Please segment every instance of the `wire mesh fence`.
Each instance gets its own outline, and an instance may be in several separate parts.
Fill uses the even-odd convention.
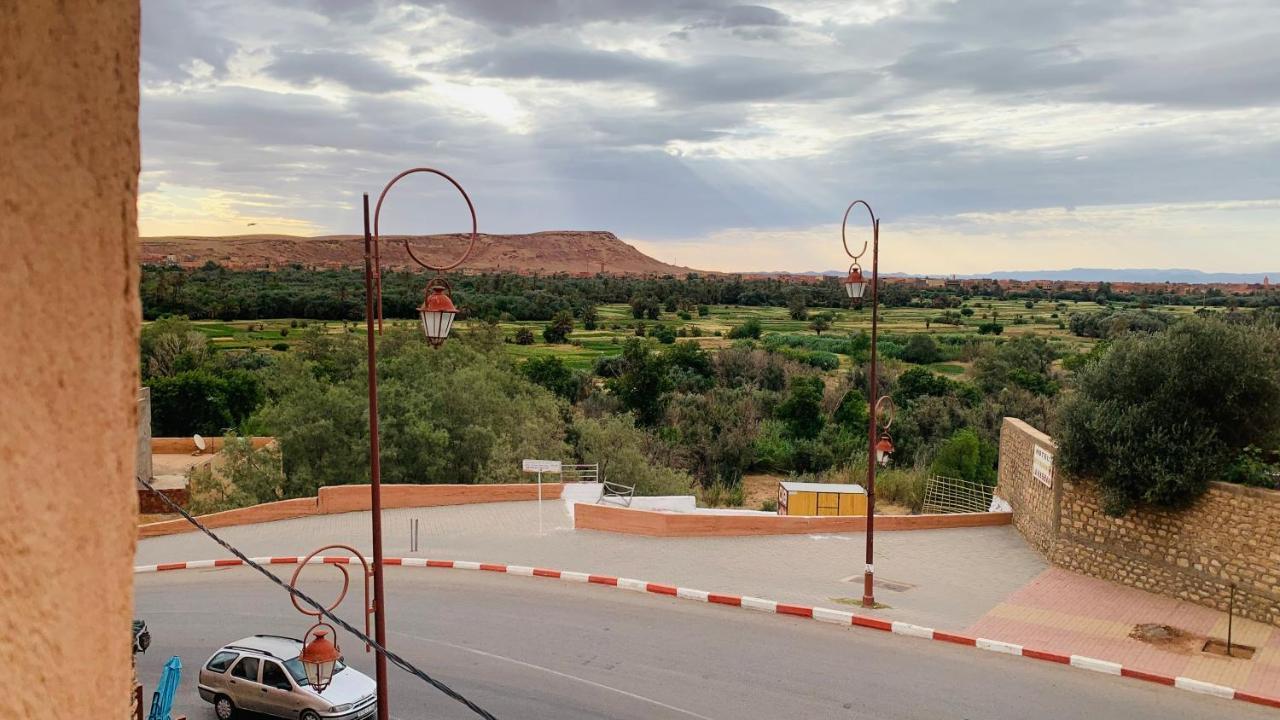
[[[926,514],[945,514],[987,512],[991,506],[993,489],[981,483],[961,479],[942,476],[933,476],[928,480],[922,510]]]

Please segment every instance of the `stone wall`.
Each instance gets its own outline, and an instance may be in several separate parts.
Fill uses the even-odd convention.
[[[1232,582],[1236,583],[1236,609],[1239,615],[1280,626],[1280,520],[1280,492],[1214,482],[1192,506],[1179,512],[1142,507],[1116,519],[1104,515],[1095,485],[1055,475],[1052,489],[1031,476],[1028,446],[1051,440],[1014,418],[1006,418],[1002,430],[998,494],[1007,499],[1014,508],[1014,523],[1033,546],[1041,550],[1053,564],[1096,577],[1226,611]]]
[[[1059,520],[1056,483],[1049,486],[1031,476],[1035,448],[1039,447],[1052,453],[1056,452],[1056,447],[1049,436],[1016,418],[1005,418],[1001,429],[998,494],[1010,504],[1014,512],[1013,523],[1030,543],[1041,552],[1047,554],[1051,548]]]
[[[123,718],[129,710],[133,687],[130,658],[136,499],[134,489],[140,321],[136,200],[139,163],[138,121],[140,8],[137,0],[94,1],[6,0],[0,3],[0,175],[0,375],[0,542],[6,557],[0,568],[0,694],[5,718]]]

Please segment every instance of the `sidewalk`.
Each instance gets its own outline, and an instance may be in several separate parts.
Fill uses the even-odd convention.
[[[1272,697],[1280,697],[1280,632],[1271,626],[1236,617],[1234,624],[1233,641],[1258,648],[1252,660],[1229,658],[1199,652],[1204,637],[1226,639],[1227,618],[1225,613],[1052,567],[1004,600],[966,630],[970,634],[1002,639],[1049,650],[1107,659],[1150,672],[1172,676],[1185,676]],[[1166,625],[1187,631],[1192,637],[1159,645],[1128,637],[1136,625],[1146,623]]]

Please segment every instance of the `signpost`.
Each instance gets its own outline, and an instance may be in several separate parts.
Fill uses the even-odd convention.
[[[536,473],[538,485],[538,506],[539,534],[543,535],[542,496],[542,476],[544,472],[560,474],[562,470],[562,462],[558,460],[523,459],[522,464],[522,471],[526,473]]]

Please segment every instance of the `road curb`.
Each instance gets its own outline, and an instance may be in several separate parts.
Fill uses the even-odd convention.
[[[1027,648],[1018,644],[985,638],[971,637],[897,621],[892,621],[841,610],[790,604],[754,597],[716,593],[628,578],[516,565],[418,558],[384,558],[383,565],[393,566],[469,570],[607,586],[630,591],[661,595],[700,602],[731,606],[754,611],[805,618],[837,625],[866,628],[903,636],[968,646],[985,651],[1016,656],[1159,684],[1191,692],[1280,709],[1280,699],[1241,691],[1229,687],[1181,676],[1176,677],[1149,672],[1100,659]],[[136,574],[182,570],[243,566],[243,561],[232,558],[163,563],[133,567]],[[298,556],[252,557],[253,562],[264,565],[296,565],[306,559]],[[309,564],[348,564],[360,562],[358,558],[347,556],[313,557]]]

